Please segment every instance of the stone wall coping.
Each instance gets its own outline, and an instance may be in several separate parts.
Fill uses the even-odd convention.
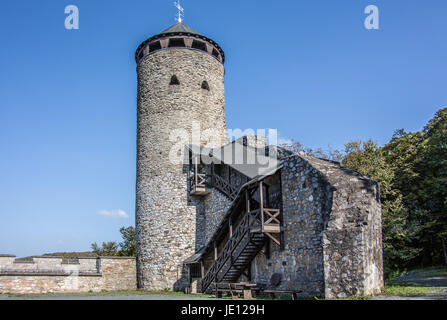
[[[85,260],[108,259],[129,259],[136,260],[136,257],[120,257],[108,256],[88,257],[72,257],[68,258],[61,256],[33,256],[29,258],[31,258],[36,259],[34,258],[43,259],[81,259]],[[0,254],[0,258],[7,258],[5,257],[15,258],[18,256],[14,255],[8,255]],[[20,261],[18,262],[15,263],[24,263]],[[27,263],[33,263],[30,261],[28,262],[24,262]]]
[[[125,259],[132,260],[136,260],[136,257],[117,257],[109,256],[111,257],[104,256],[99,257],[102,259],[118,259],[127,260]]]
[[[49,271],[41,270],[32,271],[30,270],[4,270],[0,271],[0,277],[5,276],[60,276],[73,276],[72,272],[61,271],[57,271],[47,270]],[[103,275],[102,273],[94,272],[84,272],[82,271],[77,274],[77,276],[82,277],[102,277]]]

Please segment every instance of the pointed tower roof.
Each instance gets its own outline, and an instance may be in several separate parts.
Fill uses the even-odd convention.
[[[180,22],[163,31],[161,34],[172,33],[187,33],[199,35],[200,34],[186,25]]]

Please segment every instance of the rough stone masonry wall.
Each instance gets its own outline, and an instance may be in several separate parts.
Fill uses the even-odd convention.
[[[56,293],[71,293],[130,290],[136,290],[136,260],[133,258],[79,258],[79,264],[64,265],[61,258],[34,258],[33,263],[14,263],[15,257],[0,257],[0,294],[33,294]]]
[[[361,176],[357,173],[340,167],[338,164],[302,155],[294,155],[283,160],[282,179],[284,232],[285,250],[281,252],[278,246],[271,244],[271,258],[267,260],[264,253],[260,253],[252,264],[252,276],[256,282],[269,283],[271,276],[275,273],[281,273],[283,280],[277,289],[303,290],[302,296],[324,296],[328,298],[351,296],[361,294],[371,294],[381,290],[383,283],[382,260],[381,217],[379,192],[377,183]]]
[[[258,254],[251,266],[252,277],[254,282],[269,284],[271,276],[275,273],[281,274],[282,280],[279,286],[274,289],[303,291],[302,296],[324,296],[324,276],[323,263],[322,234],[324,223],[324,216],[328,214],[329,199],[327,186],[317,171],[307,162],[296,156],[284,160],[281,172],[283,211],[284,241],[284,251],[280,250],[279,246],[271,242],[270,247],[270,259],[262,252]]]
[[[338,298],[364,294],[368,295],[378,293],[383,286],[382,224],[381,217],[380,192],[378,183],[362,176],[356,172],[341,167],[335,163],[308,157],[308,161],[325,176],[332,189],[332,207],[329,219],[323,235],[325,283],[325,297]]]
[[[199,122],[202,132],[206,135],[200,137],[200,144],[215,148],[227,142],[226,133],[224,84],[224,66],[212,56],[200,51],[183,48],[169,48],[149,55],[140,62],[137,69],[138,78],[138,155],[136,197],[136,222],[138,261],[138,281],[141,288],[147,290],[182,290],[187,284],[186,271],[183,267],[183,261],[194,253],[198,245],[196,238],[200,234],[196,224],[205,217],[197,215],[197,201],[188,197],[187,168],[180,163],[171,163],[170,158],[173,145],[180,152],[184,152],[184,145],[198,142],[171,136],[181,129],[190,139],[192,135],[193,120]],[[180,85],[170,85],[171,77],[177,75]],[[210,88],[209,92],[201,87],[203,81],[207,81]],[[211,141],[206,137],[207,129],[211,137]]]
[[[205,225],[205,240],[203,245],[206,245],[212,237],[223,218],[230,206],[232,202],[224,195],[216,189],[212,189],[211,193],[204,199]]]

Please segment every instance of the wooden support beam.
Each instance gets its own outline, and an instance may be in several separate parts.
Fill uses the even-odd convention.
[[[265,233],[265,235],[266,235],[272,240],[279,246],[281,245],[279,241],[269,233]]]
[[[230,166],[226,166],[228,167],[228,182],[231,186],[231,167]]]
[[[198,160],[196,156],[195,161],[195,186],[198,186]]]
[[[202,260],[201,265],[201,278],[203,279],[205,276],[204,264]]]
[[[217,246],[215,241],[214,243],[214,250],[215,260],[217,260],[218,256],[218,251]]]
[[[229,225],[230,239],[233,235],[233,232],[232,219],[230,215],[229,221]]]

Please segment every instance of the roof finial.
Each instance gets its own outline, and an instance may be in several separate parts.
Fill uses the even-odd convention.
[[[175,7],[178,9],[178,12],[176,16],[176,21],[177,19],[178,23],[182,23],[182,21],[184,17],[184,9],[185,8],[181,7],[180,0],[177,0],[177,2],[174,2]]]

